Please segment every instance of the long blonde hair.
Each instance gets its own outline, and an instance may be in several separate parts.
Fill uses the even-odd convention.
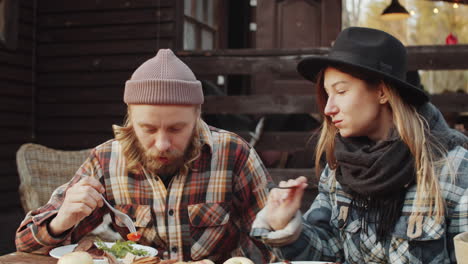
[[[436,164],[444,164],[439,160],[444,158],[445,148],[431,138],[427,121],[418,113],[415,107],[405,102],[395,89],[389,84],[385,82],[378,77],[368,73],[363,73],[351,68],[338,66],[337,69],[343,72],[365,81],[371,87],[382,84],[384,90],[388,96],[388,102],[392,111],[394,125],[398,132],[403,142],[407,145],[413,156],[415,161],[416,179],[417,188],[416,193],[416,209],[412,215],[420,215],[425,211],[423,208],[429,208],[429,214],[436,217],[437,221],[441,221],[445,211],[445,206],[436,171]],[[320,164],[320,160],[324,153],[330,169],[336,169],[338,165],[334,153],[334,141],[338,131],[329,118],[323,113],[328,96],[324,91],[323,83],[324,75],[324,69],[318,74],[316,83],[317,103],[322,112],[324,119],[321,129],[319,140],[317,145],[315,158],[316,174],[319,177],[321,169]]]
[[[121,144],[122,150],[126,160],[126,167],[129,172],[138,174],[142,172],[142,170],[145,166],[145,153],[143,148],[136,136],[131,119],[131,107],[128,107],[123,126],[114,125],[113,128],[115,138]],[[185,161],[180,171],[181,174],[187,173],[192,166],[194,161],[198,159],[200,155],[202,145],[200,140],[201,126],[201,106],[196,106],[197,117],[192,138],[184,157]]]

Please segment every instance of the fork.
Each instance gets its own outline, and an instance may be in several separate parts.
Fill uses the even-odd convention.
[[[131,218],[126,214],[114,208],[105,198],[101,193],[101,197],[104,202],[110,210],[114,213],[116,218],[120,219],[120,221],[124,223],[131,233],[132,233],[136,232],[136,228]]]
[[[275,184],[270,182],[268,185],[268,189],[270,190],[275,188],[280,189],[294,189],[300,186],[293,186],[285,187],[281,187]]]
[[[294,186],[284,187],[276,186],[271,188],[284,189],[294,189],[298,187],[299,186]]]

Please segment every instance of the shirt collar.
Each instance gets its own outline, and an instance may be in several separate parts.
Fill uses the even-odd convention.
[[[204,121],[200,119],[200,124],[199,128],[200,140],[202,144],[203,145],[207,145],[210,149],[211,152],[213,149],[213,137],[209,126]]]

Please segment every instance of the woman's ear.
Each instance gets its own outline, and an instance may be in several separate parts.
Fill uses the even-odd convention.
[[[378,86],[378,99],[380,104],[386,104],[388,101],[388,93],[386,88],[387,88],[385,83],[384,82],[380,82],[380,84]]]

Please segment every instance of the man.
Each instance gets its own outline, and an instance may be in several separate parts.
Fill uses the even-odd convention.
[[[235,134],[208,126],[200,117],[201,105],[204,99],[201,84],[195,77],[192,71],[169,50],[160,50],[156,56],[142,64],[134,73],[125,86],[124,101],[128,106],[128,114],[123,127],[114,126],[115,138],[93,149],[90,156],[69,183],[58,188],[53,194],[48,204],[29,213],[17,231],[16,244],[19,251],[45,253],[57,246],[76,242],[102,222],[102,216],[110,211],[103,204],[100,193],[116,208],[130,216],[134,221],[141,238],[139,243],[156,247],[162,257],[180,260],[196,260],[208,258],[219,264],[234,255],[244,255],[260,263],[268,262],[271,253],[261,244],[250,239],[248,234],[256,213],[265,205],[269,175],[254,150],[243,140]],[[115,228],[124,238],[129,231],[112,216]]]

